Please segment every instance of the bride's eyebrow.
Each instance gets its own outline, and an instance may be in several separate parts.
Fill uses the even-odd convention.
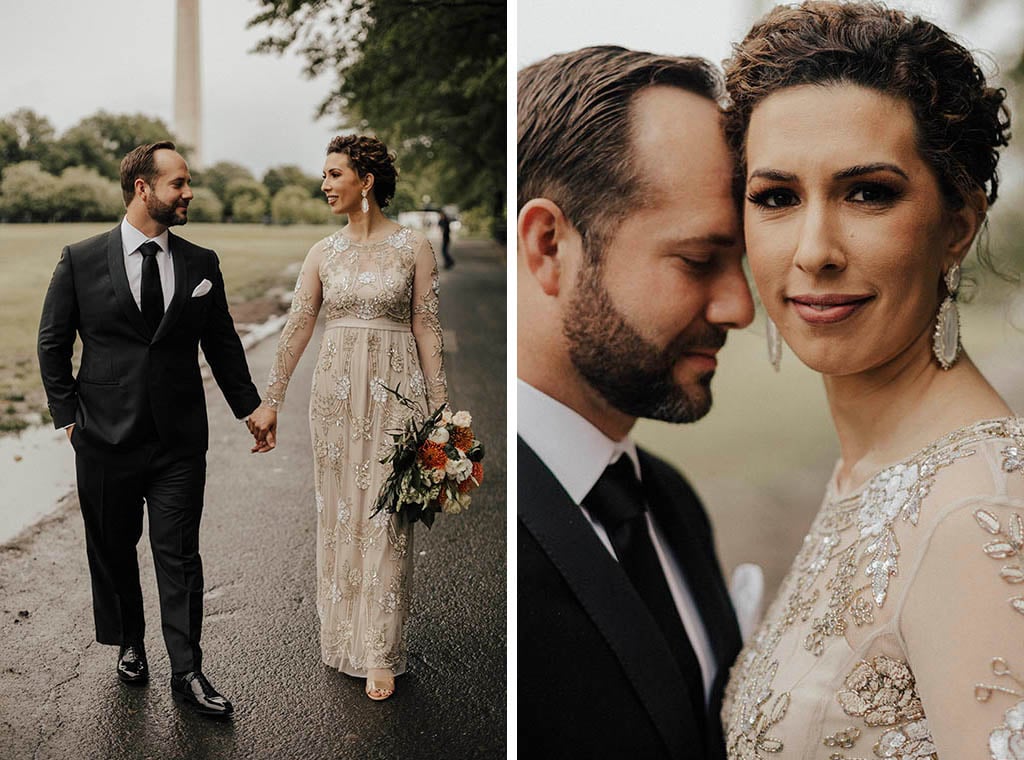
[[[778,169],[756,169],[750,172],[748,180],[758,178],[766,179],[774,181],[788,182],[796,180],[796,175],[792,173],[779,170]]]
[[[867,174],[879,172],[890,172],[909,180],[908,175],[899,167],[893,164],[884,162],[870,163],[872,164],[857,165],[844,169],[834,174],[833,178],[839,180],[849,179]]]

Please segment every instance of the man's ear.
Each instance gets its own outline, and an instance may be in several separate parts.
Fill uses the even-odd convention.
[[[977,188],[965,201],[962,207],[955,211],[949,212],[950,230],[946,252],[945,265],[947,269],[954,263],[960,263],[968,254],[972,243],[975,239],[985,221],[988,203],[983,190]]]
[[[135,197],[139,197],[140,199],[145,200],[146,196],[151,190],[145,179],[141,177],[136,177],[133,184],[135,192]]]
[[[549,296],[559,296],[561,277],[563,262],[559,255],[559,246],[567,243],[567,234],[572,230],[572,226],[558,205],[547,198],[535,198],[527,202],[520,211],[517,222],[518,244],[531,275],[536,279],[544,293]]]

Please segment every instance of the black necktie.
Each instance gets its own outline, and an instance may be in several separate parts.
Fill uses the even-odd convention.
[[[692,702],[699,715],[704,716],[704,695],[703,680],[698,660],[683,625],[648,530],[643,492],[628,455],[622,455],[617,462],[607,467],[599,480],[582,502],[590,514],[601,523],[607,534],[623,569],[659,626],[687,684]]]
[[[139,249],[143,257],[141,288],[141,311],[143,316],[153,332],[157,331],[164,314],[164,297],[156,255],[162,248],[154,241],[147,241]]]

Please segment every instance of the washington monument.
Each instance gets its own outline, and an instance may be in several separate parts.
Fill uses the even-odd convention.
[[[202,166],[202,135],[200,71],[199,9],[199,0],[177,0],[177,9],[175,65],[174,129],[176,137],[191,149],[188,160],[193,168]]]

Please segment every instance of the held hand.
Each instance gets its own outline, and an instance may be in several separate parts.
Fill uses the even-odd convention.
[[[248,428],[255,438],[255,445],[251,448],[252,453],[264,453],[276,448],[277,411],[260,405],[246,420]]]
[[[68,426],[65,430],[67,437],[70,442],[71,439],[73,430],[75,426],[73,422],[72,424]]]

